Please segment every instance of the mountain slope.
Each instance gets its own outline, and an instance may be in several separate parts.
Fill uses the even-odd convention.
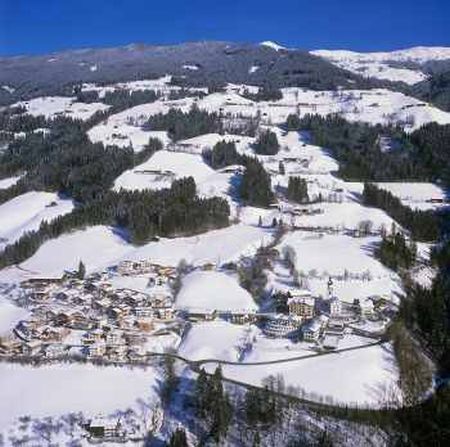
[[[177,82],[189,85],[215,85],[227,82],[261,85],[268,83],[277,86],[298,86],[316,89],[329,89],[338,87],[363,88],[368,86],[368,81],[359,76],[344,70],[321,58],[300,50],[286,50],[279,46],[255,44],[238,44],[223,42],[195,42],[169,46],[130,45],[116,48],[75,50],[40,56],[22,56],[6,58],[0,58],[0,103],[6,103],[35,96],[62,93],[66,85],[82,82],[104,82],[121,81],[157,77],[168,73],[173,74]]]

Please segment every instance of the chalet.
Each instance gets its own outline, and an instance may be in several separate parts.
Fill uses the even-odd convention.
[[[91,321],[86,314],[80,311],[76,310],[77,311],[73,311],[70,315],[70,326],[76,329],[88,329],[92,327],[92,323]]]
[[[92,438],[101,439],[110,439],[125,438],[126,434],[120,422],[120,419],[116,420],[107,420],[103,418],[96,418],[91,421],[87,427],[87,430]]]
[[[170,320],[174,318],[175,312],[171,304],[167,306],[163,306],[156,309],[156,313],[159,319],[164,320]]]
[[[326,335],[330,335],[342,337],[344,334],[345,327],[345,323],[343,321],[335,319],[329,319],[327,327],[325,333]]]
[[[103,340],[104,333],[103,330],[99,329],[95,329],[84,333],[82,337],[82,344],[86,345],[90,345],[99,342]]]

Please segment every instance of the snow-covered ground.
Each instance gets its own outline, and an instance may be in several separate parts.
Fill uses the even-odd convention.
[[[100,413],[107,415],[115,411],[133,407],[138,399],[146,401],[155,397],[158,377],[154,369],[103,367],[88,365],[61,365],[34,367],[12,364],[0,363],[0,372],[0,432],[6,429],[16,418],[25,415],[33,417],[53,416],[80,411],[88,417],[93,417]]]
[[[398,373],[395,367],[391,348],[385,345],[365,348],[359,350],[333,354],[278,364],[257,366],[243,366],[225,365],[223,369],[224,376],[240,381],[258,385],[270,375],[282,375],[287,386],[299,387],[305,391],[308,398],[317,399],[330,396],[334,402],[363,405],[376,406],[381,406],[389,391],[393,390],[398,393],[396,382]]]
[[[377,183],[377,186],[390,192],[401,200],[404,205],[421,210],[436,209],[450,205],[444,201],[450,200],[448,193],[440,187],[432,183],[408,182],[383,182],[381,183]],[[432,201],[436,199],[436,203]]]
[[[72,97],[56,97],[39,97],[26,101],[22,101],[15,104],[13,106],[21,106],[25,107],[28,113],[34,116],[44,115],[48,120],[63,115],[75,119],[88,120],[95,112],[107,110],[110,106],[100,103],[86,103],[76,102],[76,99]]]
[[[29,314],[29,312],[23,308],[18,307],[12,303],[1,298],[0,299],[0,336],[10,333],[10,332],[20,320],[25,319]]]
[[[180,355],[191,360],[217,359],[229,361],[238,361],[243,354],[246,343],[252,338],[252,334],[256,331],[255,327],[236,325],[223,321],[213,321],[195,324],[190,329],[181,344],[178,351]]]
[[[280,245],[281,251],[284,247],[289,246],[293,248],[296,254],[296,267],[298,271],[314,276],[314,271],[318,276],[339,275],[343,275],[347,272],[361,275],[368,272],[372,278],[383,277],[391,272],[372,256],[373,244],[381,240],[376,237],[357,238],[338,234],[314,234],[302,231],[295,231],[287,234]]]
[[[261,245],[267,245],[272,237],[271,231],[261,228],[239,224],[222,229],[212,231],[196,236],[168,239],[163,239],[138,247],[128,244],[114,229],[104,226],[96,226],[66,234],[46,242],[42,245],[32,257],[22,263],[19,268],[11,267],[0,271],[0,282],[15,282],[28,277],[51,276],[59,276],[66,270],[76,269],[81,259],[89,272],[98,271],[127,259],[136,260],[150,259],[157,264],[176,266],[183,259],[195,265],[201,265],[207,263],[214,263],[221,264],[225,262],[238,260],[240,256],[254,254]]]
[[[208,166],[203,160],[201,155],[197,155],[179,152],[162,150],[157,152],[148,160],[142,164],[130,170],[126,171],[116,179],[114,187],[117,191],[122,188],[131,190],[135,189],[139,190],[148,189],[158,189],[170,187],[172,181],[179,178],[192,176],[197,184],[199,184],[208,177],[214,175],[215,171]]]
[[[147,144],[150,137],[156,137],[161,139],[166,145],[168,141],[166,132],[145,131],[141,127],[149,117],[161,113],[167,113],[172,108],[176,108],[184,111],[188,111],[194,102],[194,98],[185,98],[178,100],[170,101],[160,100],[150,103],[136,106],[111,116],[105,121],[95,126],[87,132],[89,137],[93,142],[103,142],[104,144],[115,145],[122,147],[127,147],[131,145],[135,151],[140,151]]]
[[[324,58],[340,67],[364,76],[387,80],[404,82],[411,85],[420,82],[428,77],[422,70],[395,66],[391,63],[407,62],[411,62],[419,64],[434,60],[450,60],[450,47],[416,47],[408,49],[386,52],[374,52],[362,53],[345,50],[315,50],[310,53]]]
[[[16,184],[21,177],[22,176],[12,176],[14,177],[5,178],[0,180],[0,189],[6,189]]]
[[[239,286],[237,279],[223,273],[214,271],[196,271],[189,274],[184,278],[182,287],[177,297],[176,304],[177,308],[194,312],[197,311],[237,311],[248,312],[255,311],[257,307],[248,291]]]
[[[339,67],[360,75],[366,77],[374,78],[398,82],[403,82],[412,85],[427,79],[427,75],[418,69],[414,69],[395,67],[389,64],[390,61],[394,60],[390,53],[358,53],[350,51],[340,50],[317,50],[310,52],[317,56],[323,57]],[[381,54],[386,54],[382,58],[376,56]]]
[[[273,102],[255,102],[239,95],[245,89],[252,86],[238,86],[228,85],[227,91],[214,93],[205,96],[201,99],[187,98],[176,100],[159,100],[152,103],[137,106],[111,116],[105,121],[89,130],[88,135],[92,141],[113,144],[123,147],[132,146],[136,152],[141,150],[151,136],[159,136],[167,141],[167,137],[162,134],[143,130],[141,126],[150,116],[160,113],[166,113],[172,108],[188,111],[195,101],[200,109],[215,112],[221,109],[222,113],[233,115],[240,114],[251,117],[261,114],[264,121],[279,124],[284,122],[289,114],[298,113],[303,116],[309,113],[324,115],[338,113],[350,121],[361,121],[373,124],[402,124],[407,131],[416,129],[422,125],[432,121],[442,124],[450,123],[450,114],[404,94],[384,89],[363,90],[315,91],[294,87],[282,89],[283,98]]]
[[[33,191],[21,195],[14,198],[0,206],[0,248],[4,248],[7,244],[11,244],[17,240],[26,232],[38,230],[41,223],[45,221],[50,221],[57,217],[68,213],[72,211],[74,206],[71,200],[60,198],[56,193],[40,192]]]
[[[90,272],[97,270],[101,270],[121,259],[132,248],[125,241],[110,228],[105,226],[96,226],[63,235],[55,239],[52,239],[44,243],[33,256],[21,264],[21,268],[37,275],[48,276],[59,276],[66,270],[71,270],[76,269],[81,259],[86,266],[87,271]]]
[[[171,92],[175,92],[181,90],[182,87],[171,84],[172,75],[167,75],[159,78],[116,83],[105,86],[97,85],[93,83],[84,83],[82,87],[82,91],[96,91],[98,94],[100,99],[104,97],[107,92],[112,92],[118,90],[137,91],[154,90],[157,94],[165,96]],[[207,93],[207,88],[200,88],[188,88],[191,91]]]
[[[261,228],[240,224],[223,229],[215,230],[196,236],[171,239],[162,239],[157,242],[152,242],[144,246],[137,248],[130,256],[131,259],[151,259],[155,262],[164,265],[170,265],[175,266],[183,259],[189,263],[196,265],[201,265],[207,263],[215,263],[219,265],[226,262],[236,261],[242,256],[249,256],[255,253],[258,248],[262,245],[266,245],[272,240],[272,233],[268,230]]]
[[[292,221],[298,226],[320,228],[328,228],[344,230],[353,230],[358,229],[361,223],[371,221],[373,231],[379,230],[383,227],[389,230],[394,222],[385,212],[377,208],[371,208],[365,207],[355,202],[344,202],[342,203],[323,203],[320,206],[324,213],[313,215],[298,216]]]

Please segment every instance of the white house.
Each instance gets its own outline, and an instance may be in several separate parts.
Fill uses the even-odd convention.
[[[314,319],[303,326],[302,330],[303,338],[306,341],[314,341],[318,340],[322,326],[322,324],[320,320],[316,319]]]

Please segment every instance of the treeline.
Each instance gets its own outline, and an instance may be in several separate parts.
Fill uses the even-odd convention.
[[[26,175],[18,182],[24,189],[49,190],[56,191],[72,197],[77,201],[84,202],[94,199],[105,190],[111,187],[114,180],[121,172],[134,166],[134,154],[131,148],[120,149],[116,147],[105,147],[100,143],[92,143],[87,136],[82,123],[66,118],[57,118],[51,124],[50,133],[45,136],[41,134],[27,134],[26,138],[13,141],[0,156],[0,170],[1,176],[7,176],[26,171]]]
[[[400,128],[378,125],[374,126],[360,122],[356,123],[351,123],[336,115],[329,115],[325,117],[317,115],[307,115],[301,119],[294,115],[289,115],[286,126],[290,130],[306,130],[311,132],[312,143],[330,149],[340,165],[339,175],[348,180],[369,181],[394,181],[398,180],[435,181],[441,177],[442,169],[427,165],[427,158],[434,158],[439,149],[435,144],[426,143],[420,150],[415,144],[417,131],[408,136]],[[383,150],[380,146],[380,137],[385,137],[394,142],[395,149]],[[445,134],[447,143],[450,141],[449,135]],[[450,163],[447,159],[446,164]]]
[[[229,206],[225,199],[215,197],[207,199],[199,198],[196,194],[196,186],[192,177],[173,181],[171,188],[154,191],[149,190],[139,191],[107,191],[99,197],[82,206],[76,207],[73,212],[57,218],[49,222],[43,222],[38,231],[26,234],[13,245],[8,245],[0,255],[0,267],[20,263],[32,255],[42,243],[70,231],[93,225],[108,225],[119,226],[127,231],[130,242],[137,244],[145,243],[159,236],[174,236],[199,233],[210,229],[228,226]]]
[[[446,185],[450,185],[450,159],[447,148],[450,144],[450,125],[440,125],[436,123],[429,123],[409,134],[396,127],[378,125],[374,126],[363,123],[351,123],[336,115],[330,115],[323,117],[316,115],[310,115],[300,118],[296,115],[289,115],[286,124],[287,130],[307,130],[311,132],[312,143],[330,149],[340,164],[339,174],[348,180],[373,181],[391,181],[408,180],[441,182]],[[380,143],[380,137],[385,137],[394,142],[394,148],[389,150],[382,150]]]
[[[142,104],[154,102],[160,96],[153,90],[136,90],[122,89],[118,88],[111,91],[106,91],[104,96],[100,99],[98,91],[94,90],[82,90],[80,86],[77,86],[74,91],[77,101],[87,103],[100,102],[112,106],[113,111],[115,112],[136,106]]]
[[[277,101],[283,98],[282,91],[278,88],[270,85],[265,85],[257,89],[257,93],[251,93],[248,89],[244,89],[242,96],[251,100],[259,102],[260,101]]]
[[[135,154],[131,148],[120,148],[113,146],[105,146],[101,143],[92,143],[85,132],[84,123],[66,118],[58,118],[46,124],[50,126],[50,134],[29,134],[23,139],[19,139],[10,143],[8,147],[0,156],[0,176],[5,177],[26,171],[25,176],[20,180],[16,189],[24,190],[53,190],[71,197],[78,201],[84,203],[96,198],[111,187],[115,179],[124,171],[147,160],[154,152],[161,149],[162,145],[159,140],[151,138],[148,143],[141,152]],[[0,202],[3,195],[7,200],[10,196],[8,190],[4,190],[0,196]]]
[[[434,122],[425,125],[410,134],[409,138],[414,148],[414,151],[422,166],[431,173],[431,180],[440,181],[449,188],[450,186],[450,158],[449,154],[450,140],[450,125],[440,125]]]
[[[181,140],[208,133],[222,133],[222,126],[219,114],[200,110],[195,104],[187,113],[177,109],[171,109],[166,114],[160,113],[149,118],[143,126],[144,130],[167,130],[170,138],[175,141]]]
[[[47,121],[44,116],[33,116],[26,113],[26,109],[23,107],[19,107],[11,108],[13,107],[4,109],[0,113],[0,132],[10,133],[31,132],[37,129],[46,127]]]
[[[402,204],[400,200],[388,191],[382,189],[371,183],[365,183],[362,198],[364,205],[383,209],[390,216],[403,227],[409,231],[412,238],[417,241],[435,241],[439,238],[440,234],[442,219],[440,219],[438,214],[430,210],[426,211],[414,210],[409,207]]]

